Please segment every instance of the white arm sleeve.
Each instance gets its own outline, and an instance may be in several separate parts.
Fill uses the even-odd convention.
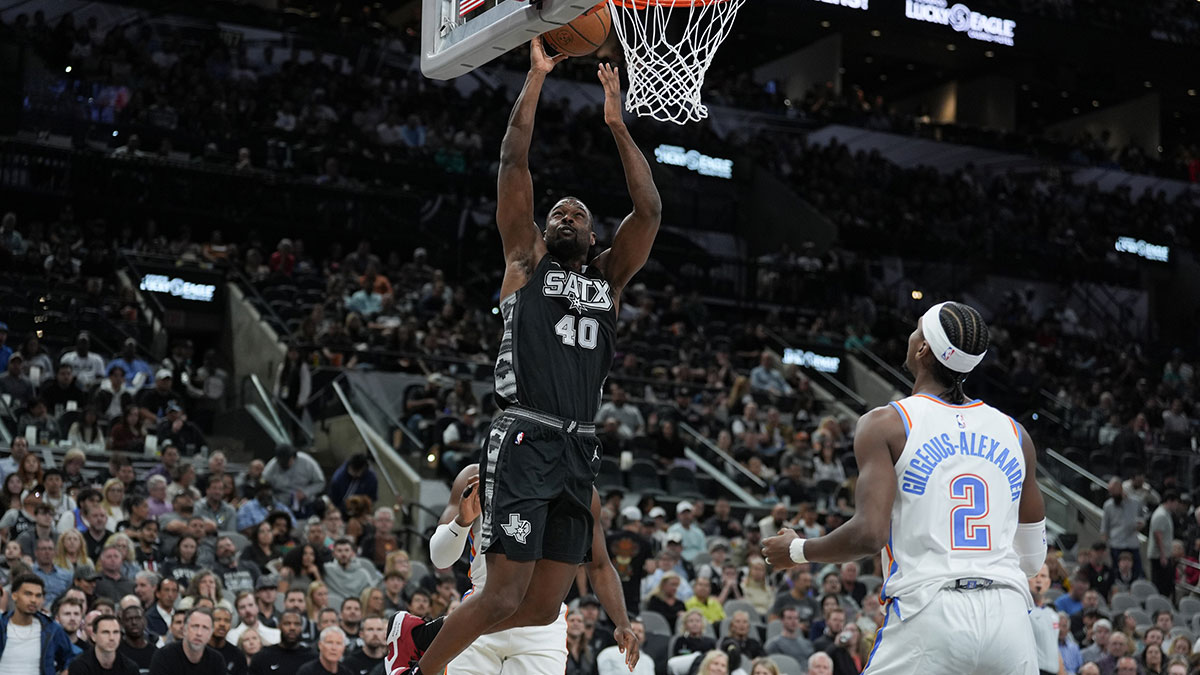
[[[439,525],[430,540],[429,546],[431,563],[438,569],[445,569],[451,567],[462,555],[466,541],[466,533],[470,529],[459,525],[453,520],[448,523]]]
[[[1045,519],[1035,523],[1019,523],[1014,540],[1014,548],[1018,556],[1020,569],[1029,577],[1035,576],[1045,562],[1047,550]]]

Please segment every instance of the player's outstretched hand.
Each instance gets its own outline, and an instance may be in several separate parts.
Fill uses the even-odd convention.
[[[463,526],[469,526],[481,515],[481,510],[479,496],[479,477],[475,476],[468,480],[467,484],[460,497],[458,523]]]
[[[555,65],[569,57],[565,54],[561,54],[551,57],[546,53],[542,36],[538,36],[531,41],[531,71],[543,74],[547,74],[552,71]]]
[[[604,121],[610,126],[624,124],[622,115],[621,104],[620,78],[618,69],[607,63],[601,63],[598,67],[598,77],[603,87],[605,96],[604,111]]]
[[[640,657],[638,640],[632,628],[628,624],[622,627],[618,627],[613,633],[620,650],[625,656],[625,662],[630,671],[633,671]]]
[[[776,569],[785,569],[794,566],[790,553],[790,543],[799,537],[793,529],[780,529],[778,535],[763,540],[762,551],[767,562]]]

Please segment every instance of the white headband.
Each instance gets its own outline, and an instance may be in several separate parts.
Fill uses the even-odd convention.
[[[978,355],[971,355],[954,346],[951,342],[942,326],[939,315],[941,310],[947,303],[943,302],[933,306],[922,316],[922,330],[926,341],[929,345],[934,356],[937,360],[951,370],[961,373],[968,373],[980,363],[986,354],[986,350]]]

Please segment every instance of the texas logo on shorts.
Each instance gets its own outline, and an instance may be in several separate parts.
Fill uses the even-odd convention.
[[[505,534],[513,538],[520,544],[525,544],[527,537],[531,531],[531,526],[529,521],[520,518],[520,513],[511,513],[509,519],[509,521],[501,526]]]

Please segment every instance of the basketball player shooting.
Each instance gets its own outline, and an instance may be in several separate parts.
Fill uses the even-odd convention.
[[[848,522],[825,536],[804,540],[788,529],[764,541],[763,554],[777,568],[810,563],[841,563],[873,555],[881,549],[886,577],[880,592],[885,615],[863,675],[1037,675],[1038,668],[1028,611],[1034,607],[1026,578],[1037,574],[1046,557],[1044,502],[1035,477],[1036,449],[1024,428],[1010,417],[978,400],[966,401],[961,385],[985,355],[989,340],[987,327],[976,310],[958,302],[936,304],[920,318],[908,341],[905,365],[915,378],[912,396],[871,411],[860,419],[853,445],[860,473],[855,492],[856,512]]]
[[[488,583],[448,617],[415,668],[407,675],[440,673],[468,645],[519,611],[547,623],[554,621],[576,573],[592,546],[593,519],[591,508],[593,484],[600,467],[600,447],[593,424],[614,352],[616,318],[621,292],[648,257],[660,223],[661,201],[647,162],[630,135],[622,119],[618,70],[600,64],[597,74],[605,92],[604,118],[616,142],[633,207],[615,232],[612,246],[589,261],[589,251],[596,242],[593,213],[578,197],[563,197],[551,207],[544,232],[534,223],[534,193],[528,158],[538,100],[546,77],[565,56],[548,57],[539,37],[531,42],[531,67],[512,113],[502,145],[499,169],[497,219],[506,260],[500,302],[504,331],[495,370],[497,401],[506,409],[494,418],[480,462],[481,524],[478,548],[486,557]]]

